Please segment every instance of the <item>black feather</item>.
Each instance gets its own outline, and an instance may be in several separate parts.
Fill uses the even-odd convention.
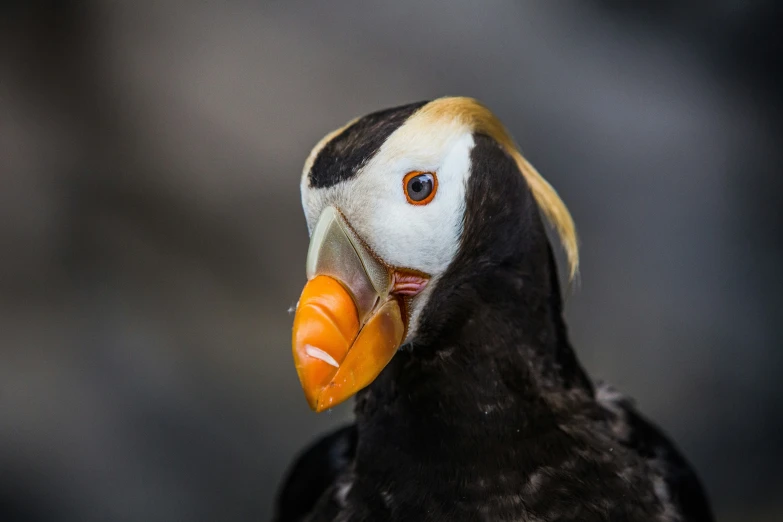
[[[347,470],[355,455],[357,435],[357,430],[353,424],[339,429],[317,441],[299,456],[289,472],[278,496],[274,520],[280,522],[295,522],[303,520],[328,488],[334,484],[338,476]]]
[[[606,385],[601,385],[600,390],[609,393],[599,393],[599,399],[607,408],[617,424],[616,431],[621,442],[632,449],[661,471],[667,486],[669,496],[686,521],[701,521],[708,522],[714,520],[711,508],[702,484],[689,463],[667,436],[637,411],[630,400],[623,397]]]

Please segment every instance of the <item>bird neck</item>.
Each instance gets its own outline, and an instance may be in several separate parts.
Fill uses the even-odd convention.
[[[487,444],[497,444],[497,437],[504,437],[509,426],[515,426],[515,437],[531,435],[557,423],[557,418],[591,399],[592,385],[577,360],[567,337],[554,258],[547,244],[549,261],[532,266],[516,262],[500,263],[487,270],[453,277],[448,291],[431,297],[437,301],[428,306],[421,324],[427,335],[401,350],[372,385],[358,394],[356,412],[360,438],[366,433],[376,441],[388,439],[390,445],[418,452],[429,445],[421,440],[437,435],[438,445],[428,452],[450,447],[443,440],[452,440],[452,450],[461,444],[460,436],[472,441],[474,453],[477,425],[488,435],[497,430],[496,436],[485,439]]]
[[[442,461],[453,461],[453,455],[471,454],[484,459],[517,444],[502,444],[510,436],[515,440],[541,435],[592,404],[592,387],[570,347],[564,323],[557,269],[537,202],[514,160],[491,138],[476,133],[471,154],[471,172],[466,191],[465,217],[459,249],[446,271],[435,282],[417,322],[414,342],[400,350],[374,382],[357,395],[356,415],[359,434],[358,462],[375,460],[380,452],[393,452],[387,457],[391,462],[411,454],[419,458],[440,457]]]

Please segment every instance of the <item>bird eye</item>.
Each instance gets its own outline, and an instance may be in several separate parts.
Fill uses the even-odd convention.
[[[432,201],[437,190],[437,178],[434,172],[424,172],[415,171],[407,173],[403,180],[403,184],[404,192],[408,202],[415,205],[425,205]]]

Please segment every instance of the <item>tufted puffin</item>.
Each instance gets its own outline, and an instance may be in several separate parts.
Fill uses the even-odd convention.
[[[323,138],[307,157],[301,180],[301,197],[310,236],[306,265],[307,282],[295,309],[292,344],[295,366],[308,404],[318,413],[355,396],[355,423],[327,435],[297,457],[278,494],[274,517],[278,522],[375,521],[652,521],[713,521],[709,503],[697,476],[673,443],[610,386],[591,381],[578,361],[567,336],[557,267],[544,222],[550,222],[562,242],[572,279],[578,268],[577,238],[571,215],[553,188],[520,153],[506,129],[487,108],[472,98],[449,97],[379,111],[352,121]]]

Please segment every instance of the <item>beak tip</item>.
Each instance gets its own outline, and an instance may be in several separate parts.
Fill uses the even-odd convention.
[[[331,408],[336,405],[344,401],[335,401],[335,397],[333,393],[329,393],[328,386],[321,390],[321,391],[318,395],[317,403],[314,409],[316,413],[320,413]]]
[[[310,409],[316,413],[320,413],[333,407],[341,401],[335,401],[335,397],[331,394],[327,392],[328,385],[314,390],[305,390],[305,396]]]

